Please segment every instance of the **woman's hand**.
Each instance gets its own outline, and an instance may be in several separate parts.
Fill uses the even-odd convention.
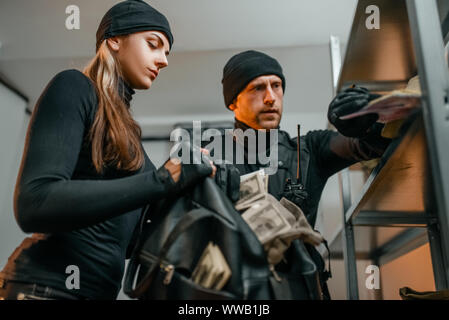
[[[209,176],[212,178],[214,178],[217,170],[216,166],[215,166],[211,160],[209,160],[209,162],[211,166],[213,171],[211,175]],[[200,149],[202,153],[208,156],[210,153],[208,149],[202,148]]]
[[[168,171],[169,172],[171,177],[176,184],[179,181],[181,172],[181,163],[172,159],[169,159],[164,165],[164,166]]]
[[[175,158],[176,159],[171,159],[167,161],[164,165],[164,166],[168,171],[169,172],[171,177],[176,184],[179,180],[181,175],[182,164],[179,160]],[[210,176],[211,177],[213,178],[215,176],[217,168],[215,166],[211,160],[210,164],[212,168],[212,172]],[[201,152],[204,154],[209,155],[209,150],[202,148],[201,147]]]

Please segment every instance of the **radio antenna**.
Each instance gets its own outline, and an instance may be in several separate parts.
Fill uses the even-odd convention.
[[[297,173],[296,178],[297,182],[299,182],[300,174],[300,124],[298,124],[297,127]]]

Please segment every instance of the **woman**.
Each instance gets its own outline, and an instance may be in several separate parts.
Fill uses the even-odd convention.
[[[164,16],[143,1],[123,1],[110,9],[103,18],[97,32],[97,54],[83,72],[68,69],[56,75],[47,86],[34,109],[28,130],[24,153],[15,189],[14,204],[16,218],[22,230],[33,235],[23,241],[10,257],[0,276],[0,299],[115,299],[119,291],[125,262],[132,248],[132,236],[136,234],[142,207],[173,192],[189,187],[208,175],[215,174],[212,164],[186,165],[168,161],[157,171],[147,156],[140,142],[141,130],[131,115],[129,108],[134,89],[149,89],[160,70],[168,65],[167,58],[173,39],[168,22]]]

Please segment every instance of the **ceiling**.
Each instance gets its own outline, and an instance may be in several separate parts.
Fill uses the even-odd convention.
[[[281,0],[277,1],[261,0],[154,0],[146,1],[166,15],[171,24],[175,40],[173,51],[196,51],[229,49],[320,45],[327,44],[331,33],[340,37],[344,42],[348,35],[357,1],[353,0]],[[111,0],[23,0],[7,1],[0,2],[0,60],[83,57],[91,56],[94,50],[95,34],[98,24],[106,10],[119,1]],[[65,23],[67,16],[65,8],[70,5],[77,5],[80,11],[80,30],[66,30]]]
[[[329,48],[329,38],[331,34],[339,37],[343,45],[349,35],[357,0],[191,0],[145,0],[166,15],[171,25],[175,41],[169,59],[169,67],[163,70],[150,90],[139,91],[133,99],[132,108],[135,117],[155,130],[160,126],[170,126],[172,122],[181,121],[194,117],[205,120],[232,120],[232,114],[223,105],[221,79],[222,69],[225,63],[233,54],[245,49],[258,49],[277,58],[283,67],[288,84],[284,100],[285,112],[320,113],[325,120],[325,113],[332,94]],[[33,109],[44,88],[56,73],[68,68],[82,69],[94,54],[96,29],[104,13],[119,0],[0,0],[0,71],[10,83],[29,98],[29,109]],[[70,5],[77,5],[80,11],[80,30],[66,30],[65,23],[67,17],[66,8]]]

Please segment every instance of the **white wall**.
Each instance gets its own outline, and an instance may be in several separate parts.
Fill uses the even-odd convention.
[[[132,101],[132,110],[135,118],[154,124],[154,120],[163,117],[192,116],[206,114],[213,116],[232,118],[232,113],[225,108],[223,100],[221,80],[223,67],[230,57],[234,54],[250,48],[243,48],[239,50],[223,50],[192,52],[173,52],[169,57],[169,66],[161,71],[157,79],[149,90],[137,92]],[[284,70],[286,81],[286,90],[284,98],[284,112],[323,113],[323,118],[332,95],[329,50],[327,45],[322,46],[266,48],[260,50],[278,59]],[[57,73],[65,69],[72,68],[81,69],[88,62],[89,57],[68,59],[37,59],[0,61],[0,70],[20,89],[30,97],[30,107],[33,108],[40,94],[52,77]]]
[[[23,149],[26,128],[28,121],[28,117],[25,112],[26,102],[15,93],[0,83],[0,148],[1,152],[0,161],[0,259],[0,271],[6,263],[8,257],[25,236],[18,227],[14,217],[13,206],[13,195],[15,182],[19,168],[21,156]]]

